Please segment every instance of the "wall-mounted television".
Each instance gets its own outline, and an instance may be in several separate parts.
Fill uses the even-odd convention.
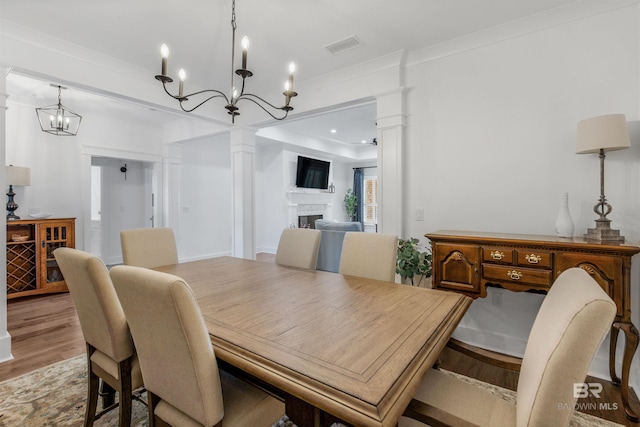
[[[301,156],[298,156],[296,179],[296,187],[304,188],[328,189],[330,162]]]

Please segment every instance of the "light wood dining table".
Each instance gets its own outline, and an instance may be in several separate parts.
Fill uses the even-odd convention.
[[[472,300],[459,294],[324,272],[293,269],[270,263],[230,257],[220,257],[155,268],[179,276],[191,286],[199,304],[218,359],[278,391],[285,401],[287,415],[298,427],[329,426],[334,422],[357,426],[395,426],[426,373],[432,367]]]

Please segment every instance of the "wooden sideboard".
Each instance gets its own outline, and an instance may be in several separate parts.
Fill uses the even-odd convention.
[[[551,236],[488,233],[444,230],[424,235],[432,242],[433,262],[433,287],[462,293],[474,298],[487,296],[486,286],[499,286],[511,291],[529,291],[546,293],[551,287],[555,279],[562,271],[574,267],[579,267],[588,272],[614,301],[617,307],[617,314],[611,329],[609,367],[612,382],[620,386],[624,408],[628,418],[638,422],[639,416],[629,405],[629,374],[632,360],[638,345],[640,334],[631,321],[631,297],[630,292],[632,255],[640,253],[640,246],[623,243],[601,243],[578,238],[563,238]],[[625,333],[626,341],[620,379],[617,375],[615,366],[616,346],[620,329]]]
[[[43,219],[7,221],[7,237],[6,241],[7,263],[7,299],[24,296],[69,291],[52,252],[59,247],[75,248],[75,218],[63,218],[61,219]]]

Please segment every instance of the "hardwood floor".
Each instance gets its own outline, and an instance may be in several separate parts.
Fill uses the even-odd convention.
[[[12,353],[15,359],[0,364],[0,381],[10,379],[59,361],[85,353],[85,345],[71,296],[67,293],[63,293],[10,300],[7,305],[8,330],[12,337]],[[446,348],[440,359],[441,367],[453,371],[490,383],[514,390],[517,384],[517,373],[480,362],[462,354]],[[599,408],[603,402],[613,406],[617,406],[618,410],[598,410],[585,412],[627,426],[640,427],[640,424],[627,420],[622,405],[619,390],[609,382],[590,377],[587,382],[599,382],[604,385],[601,399],[581,399],[578,403],[587,403],[583,407],[593,406]],[[275,256],[267,254],[258,254],[258,261],[273,262]],[[632,392],[634,408],[640,408],[640,404]]]
[[[56,362],[85,353],[85,345],[75,309],[70,294],[66,293],[20,298],[9,300],[7,304],[7,328],[12,340],[12,354],[15,359],[0,364],[0,381],[13,378]]]

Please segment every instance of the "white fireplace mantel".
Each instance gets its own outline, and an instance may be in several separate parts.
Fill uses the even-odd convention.
[[[332,205],[335,193],[305,191],[293,191],[287,191],[287,196],[289,201],[288,206],[288,222],[290,226],[298,227],[298,217],[308,215],[322,215],[324,219],[331,220],[329,218],[331,210],[329,209]]]
[[[288,190],[287,194],[290,204],[299,204],[297,205],[311,204],[315,205],[320,204],[326,204],[324,205],[332,204],[333,197],[334,197],[336,193],[320,192],[289,191]]]

